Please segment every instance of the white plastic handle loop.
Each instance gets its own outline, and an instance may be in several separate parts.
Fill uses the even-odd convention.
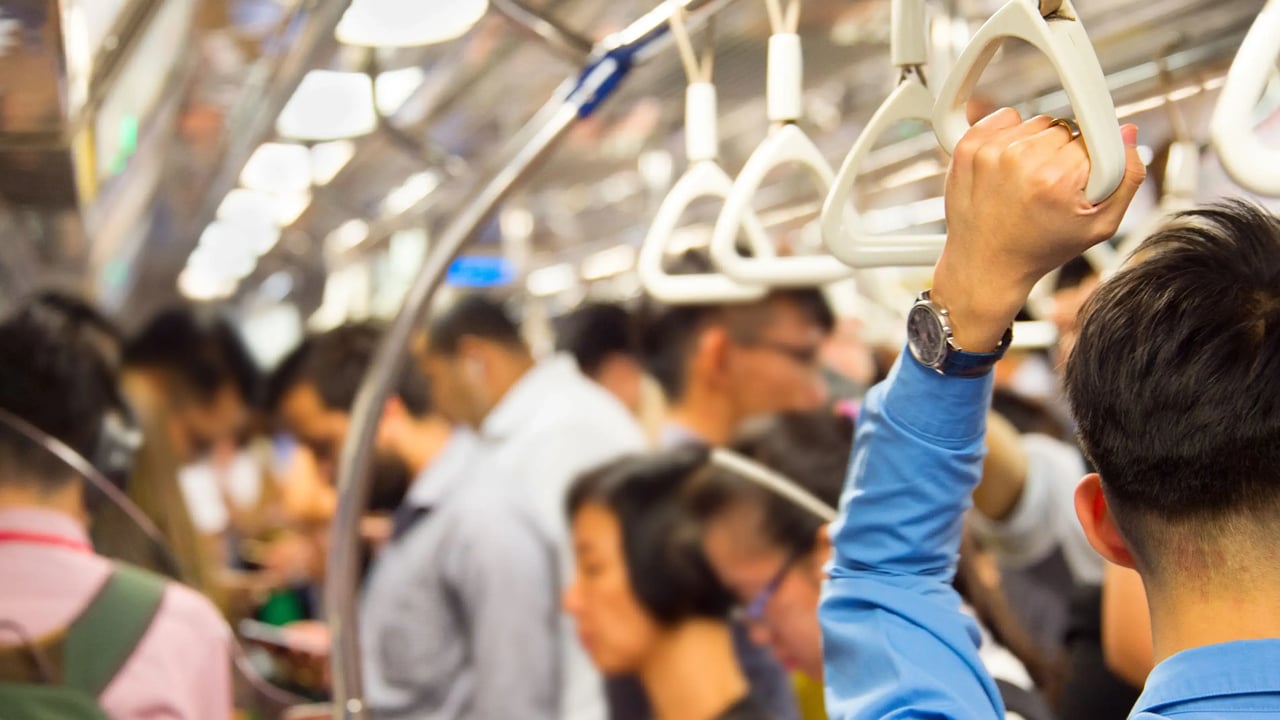
[[[737,178],[715,225],[710,248],[712,258],[719,270],[734,280],[745,283],[761,283],[776,286],[815,286],[851,277],[852,270],[831,255],[793,256],[767,256],[751,258],[740,254],[736,245],[738,233],[752,209],[752,200],[766,176],[780,165],[794,163],[808,169],[819,182],[821,192],[828,193],[833,179],[833,171],[819,150],[805,133],[793,124],[786,124],[775,128],[750,157]]]
[[[732,303],[759,300],[767,294],[767,286],[740,284],[721,274],[713,273],[670,275],[663,266],[666,252],[680,220],[692,202],[700,198],[712,197],[726,198],[732,189],[734,183],[719,165],[708,159],[692,165],[673,187],[659,208],[642,246],[637,265],[638,276],[646,292],[659,301],[671,304]],[[767,232],[752,212],[743,218],[742,224],[750,247],[758,256],[772,256],[773,250]]]
[[[1085,193],[1089,201],[1096,204],[1106,199],[1119,187],[1125,173],[1126,153],[1112,98],[1096,54],[1070,0],[1063,0],[1057,13],[1047,18],[1041,16],[1036,0],[1010,0],[980,28],[962,54],[939,92],[934,114],[935,131],[944,149],[951,153],[970,127],[967,117],[967,104],[983,72],[1006,37],[1022,39],[1039,49],[1055,68],[1072,107],[1090,158],[1091,170]]]
[[[1264,7],[1244,39],[1229,71],[1211,121],[1211,136],[1224,169],[1233,180],[1244,188],[1263,195],[1280,196],[1280,150],[1266,145],[1257,137],[1253,121],[1259,101],[1280,54],[1280,1],[1270,0]]]
[[[690,163],[717,160],[719,152],[717,98],[715,86],[709,82],[694,82],[689,85],[686,91],[686,111],[685,126],[687,157]]]
[[[766,99],[769,120],[776,123],[786,123],[795,122],[803,116],[803,56],[800,35],[792,33],[773,34],[769,39],[768,52]]]
[[[887,236],[870,234],[863,226],[861,215],[852,202],[853,189],[857,178],[878,139],[900,121],[911,120],[930,121],[934,104],[934,96],[915,74],[906,77],[871,118],[848,154],[824,203],[821,219],[822,234],[826,247],[837,259],[854,268],[866,268],[900,266],[931,266],[935,264],[945,244],[946,234],[926,234]]]

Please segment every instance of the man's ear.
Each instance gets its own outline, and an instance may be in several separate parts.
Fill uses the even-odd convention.
[[[811,555],[813,576],[819,583],[827,580],[826,567],[833,557],[833,547],[830,537],[829,524],[823,524],[816,530],[814,548]]]
[[[696,354],[694,360],[694,365],[708,372],[714,377],[720,377],[727,366],[730,347],[730,341],[726,328],[716,325],[704,329],[699,335]]]
[[[1103,491],[1100,475],[1093,473],[1085,477],[1078,486],[1075,495],[1075,502],[1077,514],[1086,536],[1092,547],[1105,559],[1117,565],[1130,568],[1137,568],[1134,557],[1115,522],[1113,513]]]

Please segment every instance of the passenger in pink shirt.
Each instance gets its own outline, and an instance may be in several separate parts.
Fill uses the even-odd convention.
[[[0,325],[0,489],[0,624],[0,653],[14,653],[20,643],[40,646],[40,641],[63,630],[80,616],[108,579],[116,565],[93,552],[87,533],[83,482],[70,466],[12,425],[15,416],[92,461],[100,444],[104,420],[111,412],[115,395],[109,366],[72,320],[47,308],[32,305]],[[232,716],[230,637],[226,624],[209,601],[184,586],[168,582],[146,632],[98,696],[99,704],[113,720],[136,719],[226,720]],[[0,682],[27,680],[0,676]]]

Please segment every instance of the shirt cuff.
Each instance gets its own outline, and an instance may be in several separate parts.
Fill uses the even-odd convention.
[[[963,378],[946,376],[919,363],[908,350],[904,348],[889,375],[885,403],[886,412],[898,422],[917,433],[935,440],[947,442],[967,442],[985,434],[986,420],[994,381],[992,371],[978,378]]]

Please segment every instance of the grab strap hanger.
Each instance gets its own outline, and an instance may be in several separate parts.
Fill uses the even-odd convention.
[[[1123,178],[1126,164],[1125,150],[1113,102],[1096,54],[1070,0],[1009,0],[978,31],[962,53],[938,94],[933,120],[936,134],[944,149],[951,153],[970,126],[966,115],[968,102],[983,72],[1006,38],[1017,38],[1034,45],[1049,59],[1063,84],[1089,155],[1091,167],[1085,194],[1090,203],[1101,203],[1118,188]]]
[[[681,218],[694,201],[701,198],[726,198],[732,190],[733,181],[718,163],[717,94],[712,81],[714,54],[710,41],[700,61],[696,54],[683,19],[684,10],[677,5],[672,14],[671,30],[676,40],[689,82],[686,94],[686,148],[690,165],[661,203],[643,243],[637,264],[637,273],[646,292],[659,301],[670,304],[689,304],[747,302],[763,298],[769,289],[764,285],[739,283],[720,273],[672,275],[665,270],[663,262]],[[773,256],[773,249],[766,230],[752,211],[744,216],[742,225],[752,251],[759,256]]]
[[[847,156],[825,201],[821,218],[822,235],[826,246],[835,257],[854,268],[869,268],[891,266],[932,266],[937,260],[946,241],[946,234],[924,234],[889,236],[872,234],[864,227],[861,215],[852,202],[854,183],[877,141],[897,123],[908,119],[931,122],[935,99],[928,87],[923,68],[927,60],[924,0],[893,0],[891,7],[891,53],[893,64],[900,69],[900,79],[896,88],[867,123]]]
[[[1280,0],[1269,0],[1246,35],[1228,73],[1211,121],[1211,136],[1219,158],[1227,174],[1243,188],[1266,196],[1280,196],[1280,150],[1264,144],[1257,136],[1253,121],[1256,106],[1274,69],[1277,56],[1280,52]]]
[[[769,118],[773,124],[768,136],[752,154],[735,181],[714,229],[711,244],[713,262],[729,277],[740,282],[763,283],[775,286],[815,286],[847,278],[852,271],[837,259],[827,254],[808,256],[779,256],[775,253],[753,258],[742,255],[737,248],[737,237],[748,216],[753,198],[767,175],[782,164],[795,163],[807,169],[819,183],[823,192],[828,191],[834,179],[833,171],[815,144],[796,124],[803,114],[803,59],[799,33],[800,0],[792,0],[784,13],[780,0],[766,0],[773,32],[769,42],[767,82],[767,102]]]

